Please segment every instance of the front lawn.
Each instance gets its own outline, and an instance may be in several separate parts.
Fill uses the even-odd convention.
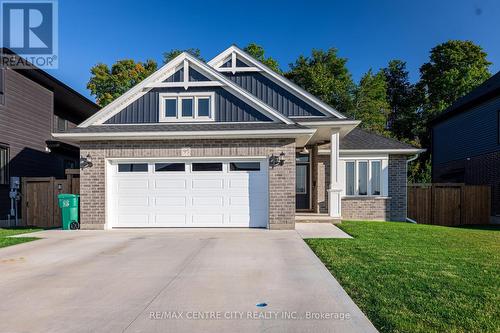
[[[389,222],[364,222],[348,221],[338,226],[355,238],[353,239],[311,239],[305,240],[355,302],[381,332],[500,332],[500,228],[457,228]]]
[[[21,243],[32,241],[38,239],[34,237],[22,237],[10,238],[9,236],[20,234],[33,232],[42,230],[35,228],[14,228],[4,229],[0,228],[0,248],[9,246]]]

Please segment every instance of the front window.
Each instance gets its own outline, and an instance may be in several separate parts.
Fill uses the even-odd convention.
[[[382,195],[383,178],[382,165],[382,160],[350,160],[345,162],[345,195],[350,196],[378,196]]]
[[[0,145],[0,185],[8,185],[9,183],[9,147]]]
[[[160,94],[160,116],[159,118],[161,122],[179,122],[202,121],[214,121],[214,93],[166,93],[164,94]]]

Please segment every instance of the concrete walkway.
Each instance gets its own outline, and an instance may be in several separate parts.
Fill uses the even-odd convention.
[[[328,223],[296,223],[296,232],[303,238],[352,238],[351,236],[343,231],[339,228],[332,224]]]
[[[44,239],[0,249],[0,332],[246,332],[377,332],[373,326],[295,231],[184,229],[165,229],[161,230],[75,231],[50,230],[34,234]],[[266,307],[257,307],[258,303],[267,303]]]

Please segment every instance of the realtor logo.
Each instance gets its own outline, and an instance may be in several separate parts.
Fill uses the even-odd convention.
[[[2,54],[2,65],[13,67],[29,67],[29,63],[41,68],[57,68],[58,49],[57,18],[57,0],[34,0],[28,1],[0,0],[1,14],[1,46],[9,49],[25,59],[20,59],[6,53]]]

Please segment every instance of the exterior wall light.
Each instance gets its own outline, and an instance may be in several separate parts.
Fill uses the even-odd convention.
[[[279,155],[279,156],[272,154],[269,159],[269,163],[271,167],[272,168],[273,168],[278,165],[283,166],[285,161],[285,153],[283,152],[282,151]]]
[[[80,167],[82,170],[86,168],[93,167],[92,158],[90,154],[86,154],[88,155],[85,157],[80,156]]]

